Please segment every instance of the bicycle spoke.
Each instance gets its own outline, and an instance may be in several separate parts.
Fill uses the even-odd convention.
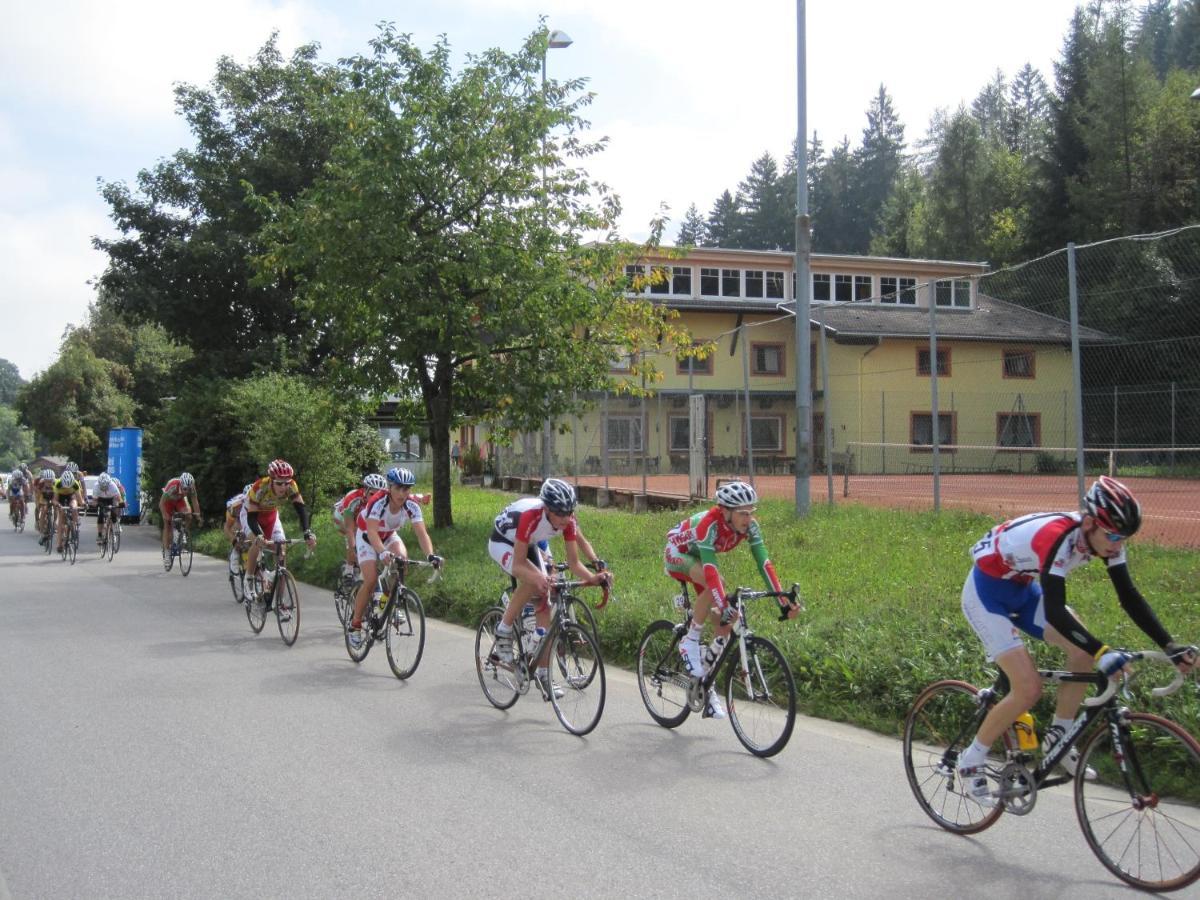
[[[1088,766],[1096,773],[1093,780],[1078,775],[1075,782],[1075,809],[1086,840],[1102,864],[1118,877],[1134,886],[1156,890],[1175,890],[1200,879],[1200,745],[1178,725],[1154,715],[1130,712],[1121,732],[1122,752],[1118,753],[1109,727],[1097,728],[1081,748],[1081,772]]]
[[[515,704],[520,695],[520,682],[514,664],[506,664],[498,660],[494,654],[495,630],[503,615],[503,608],[494,607],[484,612],[477,629],[475,649],[477,676],[485,696],[491,704],[500,709],[506,709]]]
[[[385,626],[385,646],[390,667],[397,678],[404,680],[412,675],[419,664],[423,651],[425,639],[425,617],[422,604],[418,595],[404,587],[394,601]]]
[[[666,620],[657,620],[648,626],[639,644],[637,667],[639,690],[648,713],[658,724],[672,729],[686,720],[691,711],[688,705],[688,690],[691,677],[685,670],[678,648],[680,626]]]
[[[266,607],[262,599],[263,585],[261,574],[257,573],[251,578],[247,576],[246,583],[247,588],[252,591],[252,598],[245,602],[245,608],[247,619],[252,630],[256,635],[264,629],[266,618]]]
[[[277,574],[274,590],[274,603],[277,622],[281,638],[287,646],[292,646],[298,637],[300,622],[300,608],[298,588],[290,572],[285,570]]]
[[[739,740],[752,753],[761,757],[772,757],[785,747],[793,731],[796,714],[796,699],[794,681],[790,668],[781,651],[768,639],[752,636],[746,640],[746,669],[742,670],[736,650],[726,663],[728,670],[726,690],[729,718]]]
[[[579,736],[586,735],[597,726],[603,711],[606,689],[604,668],[598,645],[589,633],[582,627],[567,623],[560,628],[554,638],[552,658],[557,664],[548,668],[552,684],[551,699],[556,715],[567,730]]]

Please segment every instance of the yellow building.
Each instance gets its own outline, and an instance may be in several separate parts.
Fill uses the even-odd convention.
[[[1030,471],[1047,449],[1074,446],[1069,323],[982,294],[979,279],[988,269],[980,263],[813,254],[811,318],[814,462],[823,464],[825,427],[829,427],[834,462],[860,472],[928,471],[931,460],[932,428],[930,326],[932,306],[937,330],[940,442],[948,446],[940,463],[945,471]],[[631,278],[662,266],[668,276],[641,289],[648,298],[678,310],[697,341],[714,343],[716,351],[689,371],[689,362],[647,353],[664,376],[647,400],[622,396],[594,397],[590,411],[557,424],[565,429],[554,437],[552,471],[614,474],[686,472],[690,436],[689,395],[705,396],[705,444],[710,472],[746,472],[747,433],[751,434],[756,472],[791,472],[795,456],[796,390],[793,254],[698,247],[681,260],[651,259],[627,272]],[[540,470],[541,435],[527,435],[517,441],[504,466],[505,471],[535,474]],[[828,359],[828,393],[823,388],[820,349],[822,327]],[[636,360],[617,360],[613,371],[618,377],[636,371]]]

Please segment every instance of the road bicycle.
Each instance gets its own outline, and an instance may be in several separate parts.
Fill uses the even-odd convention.
[[[235,603],[244,603],[246,598],[246,566],[249,543],[245,535],[239,532],[236,536],[228,555],[228,579]]]
[[[47,522],[48,519],[52,520],[53,516],[48,513],[52,508],[49,501],[40,503],[35,502],[35,530],[41,535],[46,534]]]
[[[683,613],[683,621],[656,620],[647,627],[639,644],[637,666],[638,685],[647,711],[658,724],[671,729],[683,723],[692,712],[704,713],[710,688],[720,685],[725,696],[729,720],[741,744],[754,755],[768,758],[780,752],[790,739],[796,719],[796,691],[793,675],[785,656],[771,640],[754,634],[747,621],[746,601],[767,598],[787,600],[790,606],[804,607],[795,584],[787,592],[757,591],[739,586],[727,599],[734,616],[730,638],[701,679],[690,676],[680,650],[680,643],[691,628],[693,611],[686,583],[675,604]],[[780,608],[780,620],[788,619],[788,608]]]
[[[351,638],[356,630],[351,628],[354,598],[351,594],[344,624],[344,636],[347,653],[354,662],[361,664],[376,641],[384,641],[389,665],[396,678],[405,680],[415,672],[422,657],[426,633],[424,608],[419,596],[405,582],[408,569],[426,567],[434,569],[430,583],[440,578],[440,563],[392,557],[379,578],[375,593],[366,610],[359,633],[360,641],[356,647]]]
[[[351,573],[341,572],[333,593],[335,611],[344,630],[352,614],[357,591],[362,582],[361,572],[356,564]]]
[[[107,513],[102,509],[100,513],[104,518],[100,527],[100,538],[99,549],[101,558],[107,557],[110,563],[120,549],[121,535],[121,527],[120,518],[115,509],[110,509]]]
[[[993,825],[1004,812],[1022,816],[1031,813],[1042,789],[1073,782],[1076,817],[1088,845],[1107,870],[1131,885],[1156,892],[1183,888],[1200,878],[1200,745],[1184,728],[1161,716],[1128,710],[1118,699],[1118,682],[1098,673],[1038,670],[1043,682],[1093,684],[1101,694],[1085,701],[1076,722],[1046,756],[1038,759],[1036,736],[1031,734],[1024,749],[1015,727],[1008,730],[993,746],[985,767],[997,804],[989,808],[971,797],[957,769],[960,753],[971,744],[986,714],[1010,688],[1002,672],[991,688],[980,689],[960,680],[941,680],[926,687],[914,702],[905,719],[903,742],[904,763],[908,782],[921,809],[941,827],[956,834],[975,834]],[[1133,652],[1132,662],[1171,663],[1166,654],[1158,651]],[[1080,753],[1074,777],[1056,768],[1076,745]],[[1150,692],[1161,697],[1179,690],[1186,678],[1176,670],[1174,681]],[[1130,678],[1120,696],[1128,699]]]
[[[176,558],[178,558],[180,574],[185,577],[190,573],[193,557],[193,551],[188,523],[189,515],[181,512],[174,512],[171,519],[172,535],[167,551],[163,553],[163,563],[165,571],[170,572]]]
[[[47,511],[43,518],[41,529],[41,541],[45,552],[48,556],[53,550],[56,536],[56,519],[55,508],[46,503]]]
[[[23,532],[25,525],[26,513],[25,504],[15,505],[10,497],[9,502],[9,509],[10,519],[13,525],[14,531],[18,533]]]
[[[604,666],[598,643],[589,630],[570,617],[572,609],[583,603],[575,591],[589,582],[571,579],[564,574],[568,566],[560,562],[552,567],[557,574],[550,582],[551,622],[545,633],[539,627],[531,633],[523,615],[513,621],[513,661],[505,662],[496,651],[496,627],[501,623],[505,607],[498,604],[485,611],[478,625],[475,646],[477,676],[485,696],[492,705],[502,710],[511,708],[535,681],[544,699],[550,701],[560,723],[572,734],[583,736],[595,729],[603,712],[606,690]],[[536,680],[537,662],[548,648],[549,689]],[[606,583],[600,608],[607,602],[609,589]]]
[[[75,564],[78,552],[79,534],[79,524],[75,522],[73,517],[69,516],[69,520],[63,542],[62,547],[59,548],[60,558],[65,561],[69,561],[71,565]]]
[[[244,603],[247,618],[253,633],[258,634],[263,630],[268,612],[274,610],[281,639],[288,646],[292,646],[298,637],[300,622],[300,604],[297,584],[286,563],[287,547],[294,544],[305,543],[303,539],[288,539],[264,544],[259,557],[257,570],[253,576],[243,575],[246,590]]]

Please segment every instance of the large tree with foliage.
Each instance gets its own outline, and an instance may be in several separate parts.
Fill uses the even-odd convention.
[[[741,247],[740,240],[742,229],[742,211],[737,201],[730,191],[725,190],[713,204],[705,224],[703,245],[710,247],[735,248]]]
[[[326,369],[345,385],[418,397],[428,426],[434,466],[434,522],[450,525],[450,429],[468,415],[527,430],[573,408],[572,395],[608,384],[612,358],[661,340],[683,347],[691,344],[665,324],[659,308],[624,298],[625,270],[632,248],[613,239],[592,242],[584,236],[611,231],[620,205],[590,180],[577,162],[602,148],[580,140],[581,110],[590,100],[579,81],[539,83],[548,32],[540,28],[513,54],[496,49],[468,57],[460,72],[452,70],[450,44],[443,38],[425,53],[410,38],[382,25],[369,53],[345,60],[329,73],[337,86],[316,91],[303,100],[325,129],[340,136],[324,173],[291,202],[259,196],[260,208],[272,217],[259,282],[294,281],[302,307],[321,324],[321,339],[333,350]]]
[[[753,162],[749,175],[738,185],[738,195],[742,212],[740,223],[741,232],[738,245],[747,249],[766,250],[780,249],[785,245],[787,232],[794,230],[794,204],[788,202],[790,196],[781,184],[778,165],[770,153],[765,153]]]
[[[33,456],[33,439],[29,429],[20,424],[17,411],[9,406],[0,404],[0,471],[10,471],[20,462],[29,462]]]
[[[15,401],[18,393],[25,382],[21,377],[15,364],[4,358],[0,358],[0,404],[11,406]]]
[[[705,223],[703,218],[699,213],[693,202],[688,208],[680,225],[676,240],[678,246],[701,246],[705,239]]]
[[[174,338],[195,350],[190,369],[197,374],[249,374],[255,367],[311,371],[327,354],[317,322],[300,311],[293,302],[293,285],[285,278],[251,284],[251,257],[262,248],[256,236],[264,221],[257,207],[247,201],[245,183],[264,195],[293,199],[322,171],[336,136],[329,121],[309,114],[308,99],[322,91],[323,68],[316,62],[316,46],[302,46],[285,62],[273,37],[246,67],[222,57],[209,88],[181,84],[176,90],[176,105],[195,137],[195,145],[138,174],[136,190],[116,181],[100,185],[119,236],[95,241],[110,259],[99,283],[106,303],[131,321],[159,323]]]

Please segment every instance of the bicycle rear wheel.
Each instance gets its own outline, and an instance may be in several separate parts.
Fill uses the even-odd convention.
[[[691,677],[685,669],[678,647],[685,626],[666,620],[656,620],[648,626],[639,644],[637,663],[638,684],[643,702],[650,716],[663,727],[674,728],[686,720],[691,711],[687,701]]]
[[[114,558],[117,552],[119,552],[121,540],[121,530],[118,524],[111,527],[109,543],[109,556],[110,562]]]
[[[477,675],[485,696],[492,705],[500,709],[507,709],[515,704],[520,695],[519,680],[516,669],[516,663],[504,663],[494,654],[495,630],[503,617],[504,608],[497,606],[485,611],[477,628],[475,648]]]
[[[253,578],[247,577],[247,587],[253,591],[252,597],[246,601],[245,608],[248,621],[252,630],[256,634],[261,633],[265,625],[266,617],[266,607],[263,598],[263,580],[260,574],[256,573]]]
[[[65,549],[71,565],[75,564],[78,552],[78,537],[79,533],[77,527],[72,527],[65,543]]]
[[[349,620],[353,611],[355,595],[353,583],[343,577],[339,582],[334,592],[334,599],[335,611],[343,628]]]
[[[553,686],[550,698],[559,721],[571,733],[580,736],[586,735],[596,727],[603,712],[606,690],[604,667],[598,644],[588,631],[579,625],[563,623],[558,630],[552,645],[552,657],[557,665],[549,670]],[[558,697],[560,687],[563,696]]]
[[[352,617],[348,616],[343,628],[344,634],[344,641],[347,652],[352,661],[359,664],[366,658],[374,641],[373,630],[370,623],[371,617],[374,613],[371,607],[374,603],[373,599],[364,613],[360,633],[361,641],[357,647],[352,644],[351,637],[352,631],[350,624]]]
[[[919,805],[940,827],[958,834],[973,834],[984,830],[996,822],[1004,811],[1003,804],[985,808],[967,794],[957,772],[958,757],[972,743],[985,712],[980,705],[977,687],[961,681],[945,680],[931,684],[916,698],[905,719],[903,743],[904,765],[910,787]],[[997,772],[1006,762],[1005,744],[1012,739],[1010,731],[992,747],[987,766]]]
[[[294,579],[290,572],[285,570],[277,575],[274,587],[274,607],[281,639],[288,646],[293,646],[298,636],[300,625],[300,608],[298,588]]]
[[[394,600],[385,625],[385,644],[388,661],[394,675],[401,680],[407,679],[416,671],[422,656],[426,633],[424,608],[419,597],[409,589],[403,588]]]
[[[184,577],[188,576],[192,567],[193,553],[189,531],[185,528],[181,530],[179,537],[179,554],[180,574]]]
[[[1090,848],[1105,867],[1123,881],[1145,890],[1168,891],[1185,887],[1200,878],[1200,744],[1177,724],[1156,715],[1130,712],[1119,727],[1123,755],[1116,754],[1112,731],[1107,727],[1096,728],[1080,748],[1080,766],[1075,782],[1075,805],[1079,823]],[[1092,782],[1083,776],[1089,766],[1098,774]]]
[[[752,754],[763,758],[774,756],[785,747],[792,733],[796,717],[796,692],[791,670],[781,651],[769,640],[758,636],[746,639],[746,671],[742,671],[739,664],[740,655],[736,652],[727,656],[726,693],[729,720],[739,740]]]

